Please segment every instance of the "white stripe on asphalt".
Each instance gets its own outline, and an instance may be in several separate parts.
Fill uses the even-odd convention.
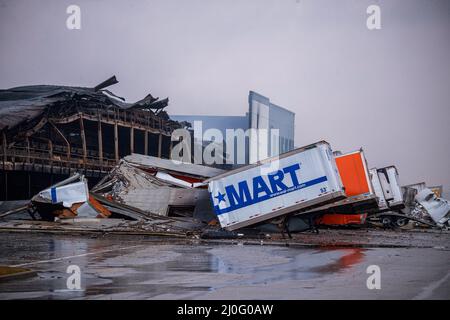
[[[450,278],[450,272],[449,272],[442,278],[432,283],[423,289],[422,292],[417,295],[412,299],[415,300],[420,300],[427,299],[432,295],[433,291],[440,287],[443,284]]]
[[[132,246],[113,249],[104,250],[100,251],[92,252],[76,255],[63,257],[52,259],[47,260],[43,260],[32,262],[14,265],[9,266],[11,267],[20,267],[38,264],[46,263],[64,260],[92,255],[100,254],[110,252],[121,250],[125,250],[133,248],[145,246],[143,245],[136,245]]]

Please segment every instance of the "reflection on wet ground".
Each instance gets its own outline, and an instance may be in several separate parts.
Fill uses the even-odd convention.
[[[2,234],[0,245],[0,265],[26,267],[38,271],[37,276],[26,279],[9,280],[0,283],[0,299],[21,298],[59,299],[88,297],[97,298],[151,298],[163,294],[180,294],[188,292],[201,292],[213,290],[232,284],[247,285],[267,284],[273,282],[314,278],[324,272],[338,272],[362,260],[365,252],[361,249],[319,250],[264,246],[222,245],[197,245],[144,240],[87,238],[41,235],[34,235],[30,238],[21,234]],[[67,289],[66,283],[70,274],[66,273],[67,267],[74,264],[79,266],[81,271],[82,286],[81,290],[73,291]]]
[[[385,278],[395,284],[398,289],[381,291],[389,297],[409,297],[421,290],[447,270],[442,261],[448,261],[449,252],[424,249],[420,253],[406,249],[323,248],[319,249],[233,244],[208,245],[177,240],[119,237],[94,238],[75,236],[0,233],[0,266],[12,266],[36,270],[36,276],[0,281],[0,299],[137,299],[172,298],[267,299],[314,297],[341,298],[343,293],[356,298],[362,294],[372,299],[377,293],[366,289],[366,264],[378,263],[386,270],[404,270],[400,273],[382,274]],[[67,281],[70,275],[66,272],[69,265],[78,265],[81,271],[81,290],[68,290]],[[434,274],[419,272],[433,268]],[[439,294],[446,297],[447,291],[443,288]],[[417,258],[423,254],[428,255],[428,259]],[[414,282],[408,281],[409,276],[415,278]],[[389,264],[385,268],[382,261]]]
[[[364,258],[364,253],[365,249],[357,248],[353,248],[349,249],[341,249],[340,252],[344,254],[335,261],[325,265],[312,268],[312,271],[323,273],[329,273],[338,272],[351,267],[357,264],[362,262]]]

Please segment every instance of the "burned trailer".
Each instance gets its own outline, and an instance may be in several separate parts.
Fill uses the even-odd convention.
[[[163,158],[169,158],[172,145],[171,134],[174,130],[181,127],[180,123],[171,120],[164,109],[168,104],[168,98],[160,99],[149,94],[144,98],[134,103],[128,103],[122,98],[115,95],[106,88],[118,82],[114,76],[94,87],[80,87],[49,85],[40,85],[17,87],[0,91],[0,137],[2,145],[0,151],[1,162],[0,167],[0,200],[28,199],[41,190],[78,172],[86,176],[91,187],[97,182],[118,163],[120,158],[133,153],[138,153]]]

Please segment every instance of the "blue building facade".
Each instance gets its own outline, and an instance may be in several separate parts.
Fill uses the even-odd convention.
[[[215,129],[221,132],[224,140],[224,157],[229,160],[229,164],[240,165],[252,163],[268,157],[277,155],[294,149],[295,117],[295,113],[292,112],[271,102],[270,99],[256,92],[250,91],[248,98],[248,111],[244,116],[178,115],[170,115],[170,118],[177,121],[185,121],[191,123],[194,130],[194,124],[197,120],[197,130],[200,130],[198,125],[201,124],[201,129],[203,133],[210,129]],[[230,134],[230,129],[240,133],[245,132],[245,138],[237,137],[227,141],[227,133]],[[234,147],[230,146],[234,143]]]

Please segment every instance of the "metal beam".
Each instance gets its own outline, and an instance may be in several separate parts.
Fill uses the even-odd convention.
[[[158,140],[158,157],[161,158],[162,154],[162,135],[160,132]]]
[[[130,153],[134,153],[134,129],[132,126],[130,129]]]
[[[83,164],[86,165],[87,155],[86,137],[85,136],[84,123],[83,118],[81,113],[79,114],[80,126],[80,134],[82,142],[83,154]]]
[[[4,193],[4,199],[5,201],[8,200],[8,188],[7,173],[6,169],[7,155],[7,140],[6,135],[4,130],[2,133],[2,140],[3,160],[3,173],[2,175],[4,183],[4,189],[3,187]]]
[[[50,124],[58,134],[64,141],[66,143],[67,151],[67,158],[70,159],[71,157],[71,147],[69,142],[63,134],[56,126],[52,121],[48,121]],[[28,141],[28,136],[27,139]]]
[[[98,148],[100,165],[102,165],[103,161],[103,155],[102,130],[101,117],[99,114],[98,125]]]
[[[6,161],[7,163],[7,141],[6,134],[3,130],[2,135],[2,141],[3,157],[3,164],[4,166]]]
[[[148,155],[148,132],[146,129],[144,132],[144,154],[147,155]]]
[[[116,162],[119,162],[119,158],[118,139],[118,127],[117,120],[114,124],[114,140],[115,154],[115,158]]]
[[[50,166],[53,167],[53,144],[51,139],[49,139],[48,142],[49,152],[50,162]]]
[[[27,153],[27,163],[30,163],[30,141],[28,136],[26,137]]]
[[[118,119],[115,120],[102,118],[102,122],[113,125],[117,124],[123,127],[129,127],[127,128],[133,127],[136,129],[147,130],[152,133],[158,134],[162,134],[166,136],[170,136],[172,134],[169,132],[163,131],[150,126],[146,126],[135,123],[134,125],[128,122]],[[65,124],[73,122],[79,119],[79,115],[75,114],[64,118],[53,118],[49,119],[54,123],[59,124]],[[96,121],[98,120],[97,116],[87,115],[89,114],[82,113],[83,119],[92,121]]]
[[[25,136],[30,136],[37,132],[47,123],[48,119],[45,117],[43,117],[34,127],[24,133]]]

